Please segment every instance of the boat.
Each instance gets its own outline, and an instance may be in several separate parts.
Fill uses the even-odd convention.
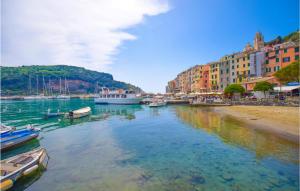
[[[69,91],[66,78],[64,80],[64,90],[62,90],[62,82],[60,77],[59,85],[60,83],[59,87],[60,85],[60,94],[56,96],[56,99],[69,99],[72,97],[69,95],[66,94],[70,92]]]
[[[65,114],[65,117],[70,119],[74,119],[84,117],[90,115],[91,111],[91,108],[90,107],[86,107],[84,108],[83,108],[75,110],[70,111]]]
[[[158,107],[165,106],[167,103],[163,101],[154,101],[148,105],[150,106],[148,107]]]
[[[21,177],[26,176],[37,170],[40,166],[46,168],[48,163],[49,157],[45,149],[44,148],[41,148],[21,154],[17,155],[1,161],[0,170],[1,168],[1,179],[0,190],[3,191],[10,189],[17,180],[17,179]]]
[[[34,128],[31,127],[31,126],[27,128],[19,130],[11,131],[4,133],[1,134],[1,146],[0,150],[2,151],[10,149],[38,137],[40,129]]]
[[[11,126],[7,126],[3,124],[0,124],[0,129],[1,135],[12,131],[16,130],[16,128]]]
[[[97,104],[119,104],[123,105],[140,104],[143,98],[139,96],[136,95],[134,91],[123,90],[109,91],[107,88],[107,90],[100,91],[102,92],[95,98],[94,97],[94,102]]]
[[[68,99],[72,98],[68,95],[62,95],[64,94],[56,96],[56,99]]]

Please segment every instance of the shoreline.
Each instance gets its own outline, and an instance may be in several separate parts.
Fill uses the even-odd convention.
[[[238,106],[218,107],[215,108],[215,111],[237,118],[242,121],[249,124],[252,128],[272,132],[277,134],[294,142],[299,142],[299,107],[275,106],[242,106]]]

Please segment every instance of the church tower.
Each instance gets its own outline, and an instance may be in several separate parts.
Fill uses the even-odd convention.
[[[263,35],[259,32],[257,32],[255,36],[254,43],[254,49],[256,50],[260,50],[264,45],[264,40]]]

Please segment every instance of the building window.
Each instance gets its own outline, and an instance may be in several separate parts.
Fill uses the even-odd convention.
[[[274,71],[276,71],[276,65],[274,68]]]
[[[248,63],[248,66],[250,66],[250,63]]]
[[[279,62],[279,58],[276,58],[276,62]]]
[[[277,66],[277,71],[280,70],[280,66]]]
[[[232,69],[234,69],[234,65],[232,65]]]
[[[239,62],[239,59],[237,59],[237,62]]]
[[[287,53],[287,49],[284,49],[284,53]]]
[[[299,55],[295,55],[295,60],[299,60]]]
[[[248,74],[250,75],[250,70],[248,70]]]
[[[220,70],[220,73],[223,74],[223,70]]]
[[[284,64],[286,62],[288,62],[290,61],[290,57],[284,57],[283,60]]]
[[[237,65],[237,68],[239,68],[239,65]]]
[[[267,53],[266,51],[265,56],[268,57],[268,52]]]
[[[226,73],[228,74],[229,73],[229,69],[226,69]]]
[[[245,57],[243,57],[243,61],[245,61]]]
[[[243,71],[243,74],[246,75],[246,71]]]
[[[235,79],[233,79],[233,83],[235,83]]]
[[[299,47],[295,47],[295,52],[299,52]]]
[[[244,69],[245,68],[245,64],[243,64]]]
[[[267,60],[266,59],[265,64],[269,64],[269,60]]]
[[[223,88],[223,85],[221,85],[221,88]]]
[[[232,60],[232,63],[234,63],[234,60]]]
[[[278,54],[279,54],[279,50],[276,50],[275,53]]]
[[[237,71],[237,75],[239,75],[239,71]]]
[[[234,72],[232,72],[232,76],[234,76]]]

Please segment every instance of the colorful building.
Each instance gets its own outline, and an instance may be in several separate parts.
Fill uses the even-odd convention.
[[[248,91],[252,91],[256,83],[263,80],[267,80],[274,84],[278,84],[279,83],[272,77],[275,72],[295,61],[299,60],[299,42],[286,42],[282,43],[283,40],[279,37],[265,44],[263,35],[259,32],[257,32],[254,39],[253,48],[248,42],[243,51],[224,56],[217,62],[213,62],[203,65],[197,65],[179,74],[176,78],[177,83],[170,83],[167,88],[169,92],[169,89],[176,90],[184,93],[197,92],[207,92],[224,90],[229,85],[235,83],[243,84]],[[263,77],[271,77],[273,78],[265,78]]]
[[[208,64],[210,67],[209,76],[210,74],[209,82],[210,80],[210,87],[211,91],[218,91],[219,89],[220,75],[219,71],[220,73],[220,62],[212,62]]]
[[[298,44],[294,42],[288,42],[276,45],[275,45],[271,47],[265,47],[265,62],[263,66],[264,76],[272,76],[274,73],[282,68],[287,66],[293,62],[299,60],[299,44]]]

